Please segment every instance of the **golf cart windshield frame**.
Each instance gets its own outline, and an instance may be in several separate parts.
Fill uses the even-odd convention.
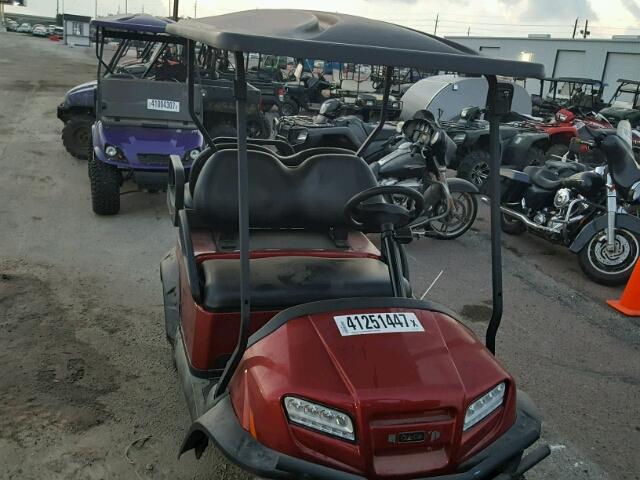
[[[499,174],[500,162],[499,118],[510,110],[514,87],[499,83],[496,76],[544,78],[544,66],[532,63],[492,59],[453,42],[393,24],[347,15],[297,10],[264,10],[260,9],[195,20],[184,20],[167,26],[168,33],[188,38],[188,82],[191,90],[195,81],[195,68],[194,42],[200,42],[216,48],[235,52],[236,79],[235,90],[237,117],[239,230],[241,323],[237,345],[216,386],[215,396],[221,399],[247,347],[250,328],[250,294],[248,174],[246,124],[246,82],[244,52],[287,55],[296,58],[330,58],[343,63],[385,65],[384,101],[379,124],[365,143],[371,142],[384,125],[394,67],[413,67],[428,70],[441,70],[485,76],[488,82],[487,114],[490,125],[491,178],[490,182],[493,312],[486,334],[486,345],[494,354],[496,336],[502,317],[502,282],[500,190]],[[190,111],[195,121],[196,116],[190,103]],[[201,133],[207,138],[207,132],[201,129]]]
[[[604,83],[600,80],[583,78],[561,77],[549,78],[542,79],[540,86],[540,98],[549,98],[549,94],[545,96],[544,87],[545,83],[549,83],[549,87],[547,94],[554,93],[551,97],[554,101],[558,100],[558,84],[570,84],[570,95],[566,98],[571,99],[574,95],[576,86],[587,86],[591,87],[589,93],[592,98],[601,98],[602,96]],[[598,87],[598,93],[594,94],[594,87]]]
[[[618,86],[609,103],[611,104],[623,93],[629,94],[633,96],[632,109],[640,109],[640,81],[636,80],[622,79],[618,79],[617,81],[619,85]]]

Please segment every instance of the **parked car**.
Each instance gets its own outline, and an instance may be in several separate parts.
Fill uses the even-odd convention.
[[[23,23],[18,27],[17,32],[20,33],[31,33],[33,27],[28,23]]]
[[[55,35],[60,37],[64,37],[64,28],[62,27],[56,26],[53,30],[53,34],[51,35]]]
[[[19,26],[20,25],[16,22],[12,20],[7,20],[5,25],[8,32],[15,32],[18,30]]]
[[[33,36],[46,37],[47,37],[48,34],[47,27],[39,24],[34,26],[32,32],[31,32]]]

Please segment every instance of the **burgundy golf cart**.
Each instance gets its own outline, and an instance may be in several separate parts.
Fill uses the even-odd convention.
[[[499,117],[510,110],[513,87],[498,82],[495,76],[543,78],[541,65],[485,58],[458,44],[396,25],[352,16],[312,11],[263,9],[181,22],[166,27],[170,34],[187,39],[189,83],[193,90],[195,41],[235,53],[238,140],[222,146],[201,130],[209,148],[199,156],[201,167],[189,176],[190,200],[185,204],[185,175],[179,157],[173,156],[167,203],[179,230],[178,243],[161,262],[166,331],[193,421],[180,452],[194,449],[198,458],[211,441],[232,461],[259,476],[271,478],[344,480],[429,478],[443,480],[517,479],[549,454],[548,445],[533,446],[540,437],[541,416],[529,397],[517,388],[513,378],[495,358],[495,341],[502,314],[499,188]],[[246,82],[243,51],[386,65],[384,103],[388,103],[393,67],[412,67],[484,75],[489,83],[487,106],[491,127],[491,206],[493,311],[484,346],[445,306],[413,297],[403,245],[411,241],[410,224],[422,213],[426,199],[416,190],[398,186],[380,186],[361,157],[331,149],[308,150],[285,158],[263,146],[246,142]],[[367,141],[372,141],[385,122],[386,108],[382,108],[380,125]],[[380,251],[365,235],[380,234]],[[391,196],[407,196],[402,205],[385,201]]]

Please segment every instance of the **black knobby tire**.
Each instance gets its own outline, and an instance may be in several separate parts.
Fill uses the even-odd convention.
[[[640,241],[637,235],[625,229],[619,228],[616,232],[616,250],[611,254],[606,248],[606,230],[602,230],[592,237],[579,253],[578,257],[580,266],[584,273],[594,282],[604,285],[614,286],[626,284],[638,259],[640,248]]]
[[[220,137],[237,137],[237,132],[236,128],[231,125],[227,124],[218,124],[211,127],[209,133],[213,139]]]
[[[563,157],[569,150],[569,146],[562,144],[554,144],[547,150],[546,155],[546,160],[561,160],[557,157]]]
[[[94,117],[87,115],[77,115],[69,119],[65,124],[62,131],[62,141],[65,148],[69,154],[76,158],[85,160],[89,158],[88,153],[92,147],[91,130],[94,121]]]
[[[545,152],[541,149],[535,146],[528,149],[525,159],[526,163],[525,167],[526,166],[543,166],[547,158]]]
[[[286,100],[279,104],[279,112],[281,116],[291,116],[299,114],[300,109],[299,105],[295,101],[291,100]]]
[[[504,233],[511,235],[520,235],[526,231],[526,227],[524,223],[516,218],[510,216],[504,213],[501,216],[501,228]]]
[[[89,173],[91,189],[92,207],[94,212],[99,215],[113,215],[118,213],[120,209],[120,194],[121,174],[117,168],[93,158],[90,162],[89,167]]]
[[[481,150],[473,150],[464,156],[457,169],[457,177],[465,179],[477,186],[481,193],[487,194],[489,189],[488,181],[491,169],[490,168],[490,155],[487,151]]]

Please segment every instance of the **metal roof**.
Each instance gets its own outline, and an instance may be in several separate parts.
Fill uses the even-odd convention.
[[[487,57],[457,43],[402,26],[355,16],[327,12],[281,9],[259,9],[197,19],[186,19],[167,26],[167,33],[205,43],[223,50],[274,54],[377,65],[406,66],[473,74],[500,75],[514,77],[544,77],[544,66],[535,63],[504,60]]]
[[[109,29],[115,30],[135,32],[166,33],[167,24],[174,23],[173,20],[153,16],[146,14],[127,14],[125,15],[120,15],[104,17],[92,21],[92,25]]]
[[[604,83],[600,80],[586,78],[570,77],[558,77],[556,78],[545,78],[544,80],[548,82],[560,82],[573,83],[589,85],[601,85]]]

